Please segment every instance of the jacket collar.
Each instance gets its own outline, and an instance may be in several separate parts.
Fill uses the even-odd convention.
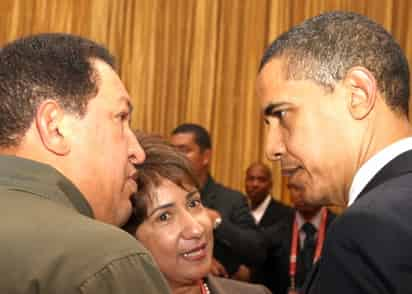
[[[73,183],[50,165],[19,157],[13,156],[0,155],[0,184],[5,187],[17,189],[28,192],[47,199],[58,202],[66,206],[74,208],[80,213],[89,217],[93,218],[93,213],[90,206],[82,194]]]
[[[215,194],[215,190],[216,184],[213,178],[212,178],[210,174],[209,173],[207,180],[205,184],[202,188],[200,192],[202,197],[207,197],[211,196]]]
[[[372,179],[361,192],[358,199],[369,191],[377,186],[382,183],[392,178],[398,177],[404,174],[412,172],[412,149],[399,155],[383,167]]]

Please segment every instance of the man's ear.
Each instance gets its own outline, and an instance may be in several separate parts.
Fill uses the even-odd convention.
[[[35,120],[38,133],[42,141],[45,148],[54,153],[58,155],[67,155],[70,151],[70,146],[68,138],[65,137],[63,126],[63,121],[65,113],[57,101],[49,99],[42,102],[37,109]]]
[[[377,83],[375,78],[370,71],[363,67],[352,67],[347,73],[345,77],[343,82],[350,95],[347,102],[348,108],[351,114],[354,119],[360,120],[366,117],[370,112],[374,108],[377,96]]]
[[[208,166],[210,164],[211,158],[211,149],[206,149],[202,152],[203,154],[203,164],[204,166]]]

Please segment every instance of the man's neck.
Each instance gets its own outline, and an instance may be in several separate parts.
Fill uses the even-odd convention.
[[[263,204],[261,203],[264,203],[268,196],[267,194],[266,196],[262,198],[259,202],[251,202],[251,209],[252,211],[256,209],[261,205]]]
[[[299,213],[306,222],[308,222],[312,221],[312,220],[319,212],[321,208],[320,208],[316,210],[306,211],[299,211]]]
[[[199,175],[198,176],[199,186],[200,184],[201,189],[205,189],[204,188],[207,182],[209,176],[208,172],[204,173],[203,173]]]

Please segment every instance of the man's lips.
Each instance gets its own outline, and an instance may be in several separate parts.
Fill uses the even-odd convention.
[[[128,178],[127,183],[127,184],[130,188],[131,196],[132,194],[137,192],[137,184],[135,180],[136,179],[130,178]]]
[[[281,171],[283,176],[291,177],[292,176],[299,170],[302,168],[300,166],[296,166],[294,167],[282,167]]]
[[[246,191],[247,193],[247,195],[254,196],[258,196],[260,195],[265,193],[260,190],[255,189],[257,190],[250,190],[252,189]]]
[[[137,184],[136,182],[138,174],[137,170],[135,168],[131,168],[129,171],[128,176],[126,182],[126,183],[130,188],[132,190],[131,193],[135,193],[137,190]]]

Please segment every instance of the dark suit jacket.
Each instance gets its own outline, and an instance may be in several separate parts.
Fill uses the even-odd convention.
[[[208,275],[206,282],[212,294],[269,294],[271,293],[267,288],[262,285],[258,285],[249,283],[242,282],[234,280],[216,277],[212,276],[213,275]]]
[[[222,223],[214,232],[215,243],[214,244],[214,257],[223,264],[229,274],[232,274],[236,272],[240,264],[245,264],[249,266],[263,263],[266,256],[263,243],[263,239],[259,232],[249,208],[246,197],[237,191],[229,189],[217,183],[209,176],[207,183],[201,192],[202,202],[206,207],[217,210],[222,216]]]
[[[293,226],[295,214],[289,215],[272,227],[268,227],[265,232],[268,242],[270,242],[268,256],[262,268],[260,275],[256,277],[255,282],[263,284],[269,288],[273,293],[280,294],[286,294],[287,290],[290,286],[289,267],[290,250],[292,239]],[[302,266],[302,261],[298,252],[297,261],[296,286],[303,287]],[[326,224],[326,230],[328,231],[330,225],[336,216],[328,210],[328,214]]]
[[[272,226],[283,219],[287,217],[290,217],[294,215],[294,209],[277,201],[273,199],[272,198],[260,221],[257,225],[261,228]]]
[[[305,293],[324,294],[348,294],[384,294],[412,293],[412,150],[400,155],[389,163],[378,173],[361,193],[357,199],[333,225],[326,239],[323,256],[317,268],[305,286]]]

